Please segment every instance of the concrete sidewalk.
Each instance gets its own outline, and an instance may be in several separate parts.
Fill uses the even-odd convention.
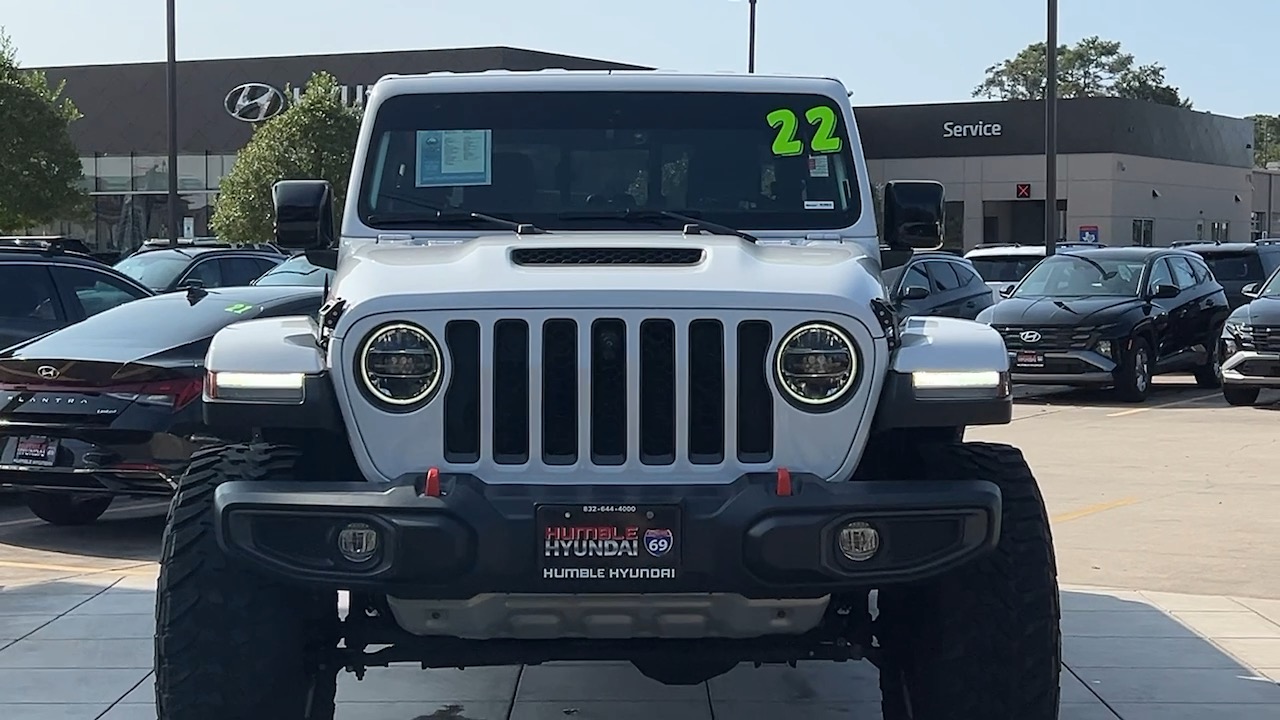
[[[1062,680],[1062,720],[1273,720],[1280,716],[1280,601],[1064,587],[1062,594],[1065,665]],[[545,666],[424,671],[410,666],[371,670],[362,683],[344,674],[339,689],[338,720],[640,720],[660,716],[665,720],[763,720],[789,716],[817,720],[880,718],[876,670],[866,662],[853,664],[817,663],[799,668],[742,669],[696,687],[665,687],[643,677],[629,665],[554,664]],[[154,566],[132,571],[61,577],[22,573],[23,579],[0,588],[0,716],[37,720],[155,720],[151,682]]]

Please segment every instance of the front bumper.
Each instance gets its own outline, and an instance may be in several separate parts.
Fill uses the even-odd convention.
[[[219,486],[215,495],[216,530],[223,550],[278,578],[318,587],[364,591],[401,598],[466,599],[489,593],[536,594],[616,593],[734,593],[749,598],[803,598],[928,579],[968,562],[994,547],[999,537],[1001,498],[997,485],[981,479],[958,478],[952,481],[830,482],[799,474],[791,476],[791,495],[778,495],[778,478],[772,474],[748,474],[729,484],[581,486],[488,484],[470,475],[442,475],[439,496],[424,496],[421,484],[377,485],[368,483],[230,482]],[[546,529],[539,526],[537,508],[546,504],[587,511],[608,506],[635,509],[635,518],[652,511],[671,521],[654,535],[670,530],[670,553],[647,552],[648,533],[642,528],[636,557],[547,559]],[[839,529],[851,521],[868,522],[879,531],[879,552],[861,563],[848,560],[838,548]],[[357,565],[338,552],[337,532],[353,521],[378,530],[378,550],[372,559]],[[616,524],[607,512],[598,525]]]
[[[1009,351],[1009,360],[1012,382],[1026,384],[1085,386],[1108,385],[1115,382],[1115,372],[1119,367],[1113,359],[1092,350],[1049,350],[1041,353],[1043,362],[1040,367],[1027,367],[1019,365],[1019,351]]]
[[[1246,350],[1234,352],[1222,362],[1221,369],[1222,384],[1228,385],[1262,387],[1280,387],[1280,353],[1274,353]]]

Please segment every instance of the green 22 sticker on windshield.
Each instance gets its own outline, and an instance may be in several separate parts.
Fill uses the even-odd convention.
[[[799,126],[799,119],[793,110],[782,108],[770,112],[766,118],[771,127],[778,131],[772,146],[773,155],[787,157],[801,155],[806,151],[803,141],[797,138]],[[835,135],[837,120],[835,112],[830,106],[815,106],[805,113],[805,119],[815,130],[809,147],[814,153],[832,153],[839,152],[843,146],[841,138]]]

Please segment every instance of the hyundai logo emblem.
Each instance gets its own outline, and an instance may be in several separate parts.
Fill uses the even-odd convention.
[[[1042,338],[1041,334],[1036,331],[1032,330],[1022,332],[1019,337],[1023,342],[1030,343],[1038,343]]]
[[[37,368],[37,372],[40,377],[44,379],[55,379],[60,376],[60,371],[55,367],[48,365],[43,365]]]
[[[227,112],[236,119],[252,123],[259,123],[277,115],[284,110],[286,103],[285,95],[273,86],[255,82],[240,85],[230,91],[225,98],[224,105]]]

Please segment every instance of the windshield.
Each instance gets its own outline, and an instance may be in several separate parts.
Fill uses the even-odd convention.
[[[855,224],[862,208],[841,104],[828,96],[755,93],[579,92],[405,95],[388,99],[378,111],[358,202],[360,220],[373,228],[422,227],[467,228],[484,226],[465,213],[477,212],[550,230],[633,229],[680,229],[685,222],[655,213],[665,210],[741,229],[839,229]]]
[[[303,256],[296,256],[272,268],[254,281],[252,285],[275,286],[309,286],[322,287],[327,279],[332,282],[333,272],[312,264]]]
[[[1087,257],[1063,254],[1044,259],[1030,271],[1014,292],[1013,297],[1136,296],[1145,263],[1142,259],[1129,259],[1098,257]]]
[[[974,257],[968,258],[985,282],[998,282],[1015,283],[1021,280],[1043,258],[1039,256],[993,256],[991,257]]]
[[[165,253],[143,253],[122,260],[115,265],[116,269],[147,287],[154,290],[166,290],[188,265],[190,258],[180,255]]]

